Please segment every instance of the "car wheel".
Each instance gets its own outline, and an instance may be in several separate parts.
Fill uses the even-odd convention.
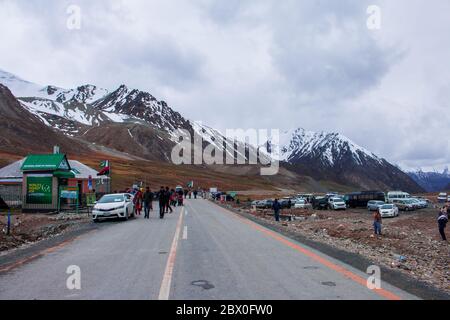
[[[94,224],[95,223],[98,223],[99,221],[99,219],[93,219]]]

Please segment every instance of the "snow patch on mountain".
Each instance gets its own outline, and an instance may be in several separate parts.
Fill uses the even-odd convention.
[[[370,159],[382,164],[384,160],[380,158],[373,153],[355,143],[343,135],[338,133],[314,132],[300,128],[293,130],[280,131],[279,142],[275,141],[274,137],[270,138],[268,142],[272,150],[272,156],[281,161],[289,162],[300,159],[304,157],[319,157],[324,164],[332,167],[346,154],[350,154],[353,159],[357,164],[362,165],[366,159]],[[279,148],[273,148],[277,145]],[[279,152],[274,151],[278,149]]]

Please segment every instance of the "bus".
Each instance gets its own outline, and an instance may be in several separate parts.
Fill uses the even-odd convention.
[[[386,201],[386,197],[384,192],[380,191],[361,191],[363,192],[358,192],[347,194],[344,196],[344,200],[349,208],[355,208],[362,207],[366,208],[369,201],[375,200],[376,201],[381,201],[385,202]]]

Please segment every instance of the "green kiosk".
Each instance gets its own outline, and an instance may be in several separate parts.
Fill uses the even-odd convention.
[[[22,206],[23,212],[54,212],[59,210],[60,206],[60,194],[70,194],[72,198],[74,190],[69,190],[73,193],[67,192],[63,193],[61,190],[65,190],[68,185],[69,179],[75,178],[75,174],[72,170],[65,154],[47,154],[45,155],[29,155],[25,160],[21,168],[23,175],[23,193],[24,197]]]

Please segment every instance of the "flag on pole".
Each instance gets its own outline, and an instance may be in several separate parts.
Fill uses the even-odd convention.
[[[192,181],[188,183],[187,186],[189,188],[193,188],[194,186],[194,181]]]
[[[100,163],[100,167],[103,169],[98,173],[98,176],[109,176],[111,170],[109,160],[105,160]]]

